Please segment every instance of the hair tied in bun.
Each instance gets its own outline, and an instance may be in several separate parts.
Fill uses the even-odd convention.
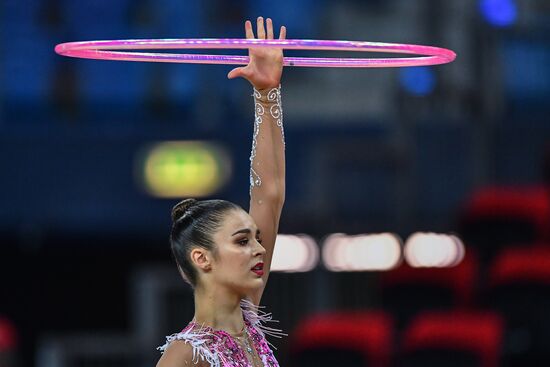
[[[172,221],[175,222],[179,219],[181,219],[186,213],[190,207],[197,203],[197,200],[196,200],[192,198],[188,198],[181,201],[172,208],[171,217],[172,217]]]

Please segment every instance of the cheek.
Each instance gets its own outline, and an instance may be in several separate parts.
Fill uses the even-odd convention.
[[[248,250],[244,248],[240,249],[239,248],[228,252],[224,254],[223,262],[225,267],[227,271],[234,271],[238,269],[241,269],[249,265],[250,259],[250,255]]]
[[[249,264],[250,260],[250,256],[247,250],[241,250],[235,257],[235,263],[239,268],[243,268],[247,266]]]

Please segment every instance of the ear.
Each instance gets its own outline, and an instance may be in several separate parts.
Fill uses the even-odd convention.
[[[196,266],[201,269],[207,271],[211,270],[212,265],[210,259],[209,253],[205,250],[201,248],[196,248],[192,250],[191,251],[190,255],[191,259]]]

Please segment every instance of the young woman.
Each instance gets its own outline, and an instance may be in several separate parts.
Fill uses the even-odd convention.
[[[263,324],[267,321],[272,321],[270,315],[257,310],[269,275],[278,226],[285,195],[285,165],[280,82],[283,66],[282,49],[259,48],[249,50],[250,60],[248,66],[235,68],[228,74],[228,78],[243,77],[253,85],[255,108],[255,117],[250,170],[250,208],[248,213],[234,203],[221,200],[197,201],[193,199],[185,199],[173,208],[172,217],[171,247],[181,274],[194,290],[195,312],[193,320],[179,333],[169,336],[165,345],[159,348],[163,353],[156,367],[200,366],[221,367],[279,366],[265,338],[265,334],[281,337],[284,333]],[[262,17],[257,18],[257,39],[274,39],[272,20],[268,18],[265,25]],[[251,22],[246,20],[245,30],[247,39],[255,38]],[[285,39],[286,29],[281,26],[279,39]]]

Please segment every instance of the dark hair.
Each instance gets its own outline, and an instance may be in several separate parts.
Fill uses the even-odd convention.
[[[195,247],[200,247],[212,252],[213,256],[217,256],[215,244],[212,238],[213,233],[220,227],[226,213],[230,210],[241,209],[239,206],[231,202],[223,200],[210,200],[198,201],[194,199],[185,199],[173,207],[172,212],[172,226],[170,238],[171,249],[176,262],[183,273],[184,278],[194,289],[197,284],[198,276],[197,271],[193,266],[190,257],[191,250]]]

